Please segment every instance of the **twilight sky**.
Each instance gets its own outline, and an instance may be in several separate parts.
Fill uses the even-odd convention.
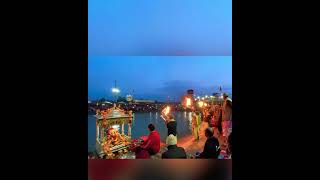
[[[124,96],[129,93],[134,95],[135,98],[141,98],[165,101],[169,95],[171,99],[179,100],[186,90],[191,88],[195,90],[195,94],[209,95],[218,90],[218,86],[221,84],[224,90],[232,94],[232,56],[89,56],[88,71],[88,95],[90,100],[97,99],[103,97],[112,99],[111,89],[114,85],[114,80],[117,80],[117,85],[121,91],[120,96]]]
[[[88,0],[88,43],[89,47],[88,52],[90,56],[129,55],[151,55],[155,56],[160,55],[197,55],[220,56],[231,56],[232,52],[232,0]]]

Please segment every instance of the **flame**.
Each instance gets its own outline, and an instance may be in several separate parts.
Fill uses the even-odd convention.
[[[203,101],[199,101],[198,104],[201,108],[204,104]]]
[[[167,115],[170,111],[170,106],[167,106],[164,110],[164,114]]]
[[[186,98],[186,105],[187,107],[191,105],[191,99],[190,98]]]

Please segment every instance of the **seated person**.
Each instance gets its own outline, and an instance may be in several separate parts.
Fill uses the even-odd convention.
[[[147,140],[141,146],[141,148],[148,151],[150,155],[154,155],[158,153],[160,150],[160,137],[159,133],[155,130],[155,126],[153,124],[149,124],[148,127],[150,133]]]
[[[135,155],[136,159],[150,159],[150,155],[148,151],[141,148],[142,147],[137,147],[135,150]]]
[[[217,159],[220,153],[220,148],[218,139],[213,136],[214,132],[213,133],[213,128],[207,128],[205,131],[205,135],[207,138],[204,148],[203,152],[199,154],[197,158],[203,158],[208,159],[210,158]]]
[[[168,150],[162,154],[162,159],[186,159],[187,157],[185,150],[181,147],[178,147],[177,144],[177,137],[171,134],[170,134],[167,138],[166,142]]]

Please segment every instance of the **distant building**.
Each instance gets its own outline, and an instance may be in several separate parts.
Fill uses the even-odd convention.
[[[127,94],[126,99],[128,102],[132,102],[133,100],[133,96],[132,95],[128,95]]]
[[[133,100],[134,103],[143,104],[148,104],[155,103],[155,101],[153,100]]]

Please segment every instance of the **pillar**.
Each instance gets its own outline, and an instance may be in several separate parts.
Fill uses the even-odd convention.
[[[97,121],[96,126],[96,141],[99,142],[99,126]]]
[[[122,134],[124,134],[124,123],[122,123],[121,128]]]
[[[131,123],[129,123],[128,126],[128,136],[131,137]]]

